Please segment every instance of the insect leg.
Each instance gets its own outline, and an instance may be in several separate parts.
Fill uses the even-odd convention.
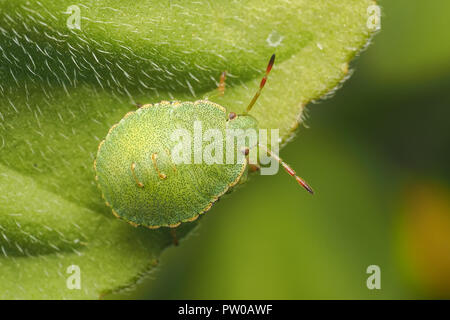
[[[246,158],[247,162],[249,167],[248,167],[250,172],[255,172],[260,170],[260,166],[261,165],[257,164],[250,163],[249,156],[250,149],[249,148],[245,148],[240,151],[246,156]]]
[[[139,180],[136,175],[135,168],[136,164],[133,162],[131,165],[131,169],[133,177],[134,178],[136,183],[139,186],[137,187],[143,188],[144,186],[145,185],[141,182]]]
[[[172,165],[173,171],[175,172],[177,171],[176,166],[173,162],[172,159],[172,157],[169,149],[165,148],[164,149],[166,153],[169,158]]]
[[[173,241],[173,244],[176,246],[178,246],[179,242],[177,237],[176,234],[176,230],[175,228],[171,228],[170,231]]]
[[[249,171],[251,172],[255,172],[260,170],[260,166],[256,164],[249,164]]]
[[[221,73],[219,85],[217,89],[218,89],[220,97],[221,96],[223,96],[225,92],[225,85],[226,75],[226,71],[225,71]]]
[[[167,177],[167,175],[161,172],[160,171],[158,167],[157,166],[156,160],[157,156],[157,153],[153,153],[151,156],[151,157],[153,164],[154,167],[160,179],[166,179]]]
[[[217,89],[217,92],[212,94],[211,96],[206,97],[206,99],[217,98],[215,97],[223,96],[225,92],[226,70],[223,73],[222,71],[219,82]]]

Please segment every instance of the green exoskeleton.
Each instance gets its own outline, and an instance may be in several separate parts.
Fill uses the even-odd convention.
[[[224,138],[228,129],[258,129],[258,122],[249,113],[263,89],[275,59],[274,54],[270,60],[258,91],[243,114],[227,113],[225,108],[208,100],[202,100],[193,102],[165,101],[151,105],[143,105],[138,110],[127,113],[121,121],[110,129],[105,139],[99,145],[97,157],[94,164],[96,179],[106,202],[116,216],[136,226],[144,226],[149,228],[170,227],[175,228],[183,222],[196,220],[201,214],[209,210],[215,201],[244,179],[250,166],[247,160],[230,163],[197,163],[175,162],[172,157],[177,144],[173,139],[174,130],[191,133],[195,130],[195,124],[201,122],[203,130],[214,129]],[[307,190],[312,193],[312,189],[285,163],[274,152],[257,143],[235,151],[248,155],[250,148],[261,148],[282,165],[287,172],[292,176]],[[222,95],[225,88],[225,73],[222,73],[218,90]],[[225,149],[225,139],[219,141]],[[257,169],[258,165],[253,165],[251,169]]]

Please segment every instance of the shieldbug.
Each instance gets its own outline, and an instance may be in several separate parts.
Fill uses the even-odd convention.
[[[201,121],[205,128],[213,128],[223,131],[228,128],[258,129],[258,122],[249,113],[259,96],[264,86],[276,56],[272,55],[258,90],[243,114],[227,113],[225,108],[208,100],[201,100],[193,102],[165,101],[152,105],[143,105],[138,110],[127,113],[121,121],[110,129],[105,139],[100,144],[94,165],[97,181],[106,202],[116,216],[135,226],[144,226],[149,228],[170,227],[177,227],[183,222],[194,221],[203,213],[209,210],[214,202],[240,182],[244,180],[249,166],[248,161],[229,164],[197,164],[173,163],[171,153],[175,144],[170,137],[173,130],[180,129],[192,132],[195,121]],[[265,149],[266,153],[279,162],[288,173],[296,179],[298,183],[311,193],[312,189],[291,168],[269,149]],[[218,90],[222,95],[225,88],[225,73],[222,73]],[[250,149],[241,150],[246,156]],[[251,147],[264,147],[259,144]]]

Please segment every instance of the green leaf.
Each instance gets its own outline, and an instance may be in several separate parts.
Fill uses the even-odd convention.
[[[263,94],[252,112],[263,128],[279,128],[282,139],[286,141],[298,125],[304,105],[332,91],[348,75],[348,63],[368,41],[373,33],[367,26],[369,6],[374,4],[372,0],[294,1],[283,3],[272,0],[261,1],[251,0],[231,4],[221,1],[173,1],[169,2],[141,1],[86,1],[79,5],[81,16],[81,30],[67,28],[69,1],[0,1],[0,286],[2,298],[93,298],[132,285],[144,274],[153,270],[160,252],[173,242],[168,229],[152,230],[136,228],[114,218],[104,203],[96,186],[92,166],[98,144],[110,127],[132,109],[135,102],[150,103],[165,99],[194,100],[213,94],[221,71],[228,71],[226,96],[214,100],[232,111],[242,111],[255,92],[270,55],[276,51],[277,60]],[[69,265],[79,265],[81,272],[81,290],[69,290],[66,285]],[[189,222],[176,231],[180,239],[197,225]]]

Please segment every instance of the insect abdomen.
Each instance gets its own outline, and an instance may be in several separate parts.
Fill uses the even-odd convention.
[[[194,134],[194,122],[201,123],[203,130],[214,128],[224,132],[226,125],[226,113],[224,108],[210,102],[198,101],[199,102],[163,103],[143,107],[125,117],[109,133],[99,149],[96,164],[97,179],[105,199],[111,206],[118,216],[132,223],[149,227],[168,226],[175,226],[181,222],[194,220],[200,214],[208,210],[215,201],[232,186],[238,182],[245,169],[245,164],[216,164],[194,163],[194,156],[192,151],[191,163],[175,163],[172,153],[178,141],[171,140],[174,130],[184,130],[192,135]]]

